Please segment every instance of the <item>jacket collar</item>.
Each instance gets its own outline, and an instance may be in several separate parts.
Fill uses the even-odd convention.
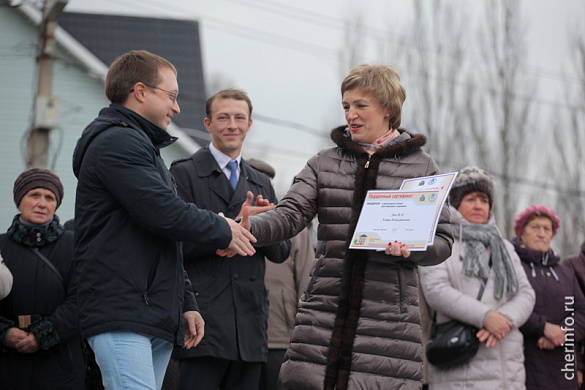
[[[412,153],[418,150],[426,144],[426,137],[420,134],[416,135],[410,133],[403,129],[397,129],[401,134],[405,133],[409,135],[410,139],[400,142],[391,144],[378,150],[374,155],[383,158],[401,157]],[[331,134],[331,138],[335,144],[346,152],[356,156],[367,153],[361,145],[353,141],[346,131],[347,126],[343,125],[332,130]]]
[[[520,238],[516,236],[511,241],[514,246],[517,253],[521,260],[526,263],[534,263],[543,266],[549,267],[553,267],[560,263],[560,257],[551,249],[547,252],[538,251],[536,250],[530,249],[523,244]]]
[[[30,224],[24,223],[21,218],[21,214],[17,214],[13,219],[12,224],[6,233],[14,242],[28,247],[39,248],[43,247],[59,239],[65,230],[60,224],[59,218],[56,214],[50,222],[42,225]]]
[[[175,142],[178,138],[172,136],[166,131],[135,112],[123,106],[116,104],[110,104],[110,106],[101,110],[100,112],[100,116],[108,116],[113,119],[119,121],[119,124],[125,127],[131,127],[137,130],[142,131],[146,134],[156,148],[161,149]]]

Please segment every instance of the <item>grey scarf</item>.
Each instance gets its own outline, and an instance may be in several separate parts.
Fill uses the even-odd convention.
[[[487,224],[453,224],[453,229],[455,237],[465,241],[465,257],[463,260],[462,273],[467,276],[477,277],[481,279],[488,278],[490,270],[489,262],[491,257],[492,266],[495,272],[494,289],[494,298],[501,299],[505,294],[518,292],[518,283],[511,259],[505,246],[504,242],[495,225]]]

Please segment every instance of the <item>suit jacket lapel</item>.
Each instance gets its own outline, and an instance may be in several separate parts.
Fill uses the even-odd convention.
[[[193,163],[197,165],[200,177],[209,177],[209,189],[226,204],[230,204],[233,190],[229,181],[217,163],[217,162],[207,147],[206,146],[203,153],[201,153],[199,158]]]

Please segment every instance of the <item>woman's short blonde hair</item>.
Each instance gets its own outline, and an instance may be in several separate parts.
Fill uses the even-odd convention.
[[[395,129],[399,127],[401,123],[401,118],[402,106],[406,98],[405,90],[400,81],[400,76],[397,70],[391,66],[379,64],[362,64],[353,69],[343,81],[341,85],[341,92],[342,96],[347,90],[359,89],[364,93],[370,95],[384,108],[390,111],[390,127]]]

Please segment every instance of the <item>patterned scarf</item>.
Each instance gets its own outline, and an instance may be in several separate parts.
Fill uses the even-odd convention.
[[[55,241],[64,233],[64,228],[59,223],[59,218],[55,215],[52,220],[48,223],[40,225],[28,224],[22,222],[20,213],[14,217],[12,224],[6,234],[15,242],[22,245],[35,248],[39,248]]]
[[[364,146],[365,150],[368,154],[372,155],[379,149],[390,144],[393,141],[400,135],[399,131],[395,129],[389,129],[387,133],[376,139],[373,143],[369,144],[361,144]]]
[[[463,262],[462,273],[467,276],[483,279],[489,277],[490,269],[490,258],[495,274],[495,279],[494,298],[501,299],[505,294],[518,292],[518,283],[511,259],[501,236],[495,225],[487,224],[453,224],[454,236],[465,241],[465,255]]]

